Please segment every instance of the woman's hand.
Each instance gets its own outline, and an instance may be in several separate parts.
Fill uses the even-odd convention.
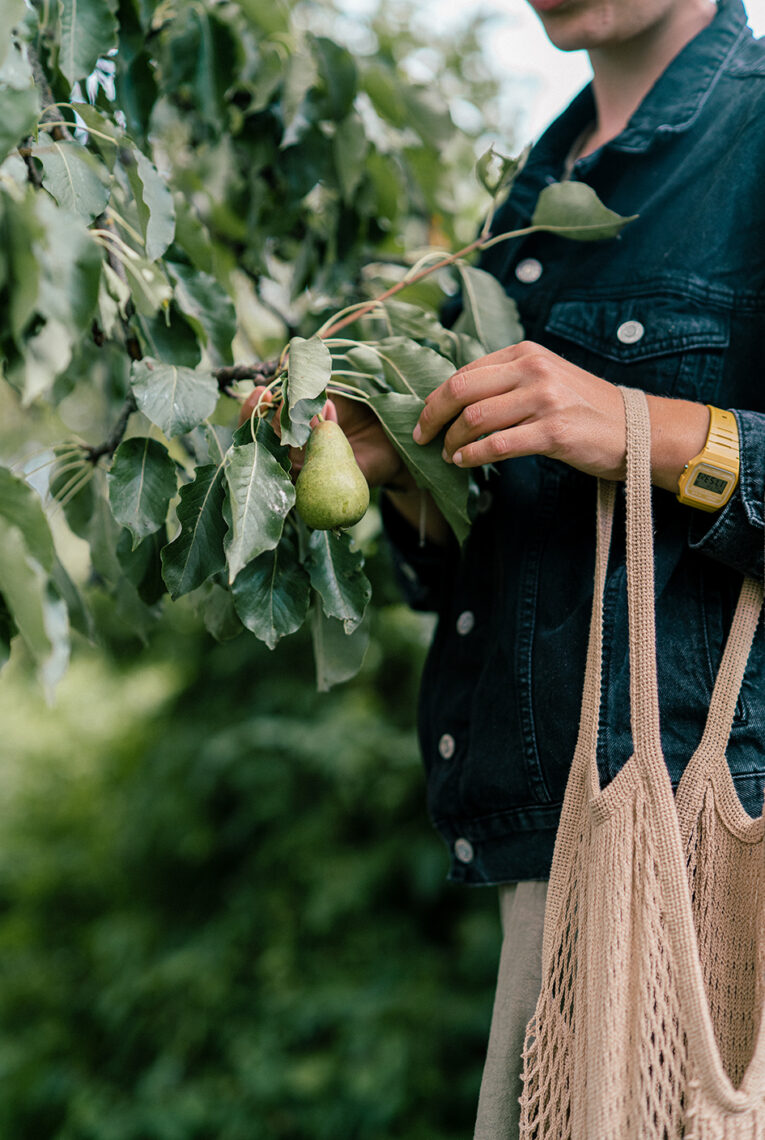
[[[430,496],[419,489],[405,464],[385,433],[377,417],[361,403],[335,395],[323,408],[324,418],[339,422],[351,445],[357,462],[369,484],[373,486],[384,486],[395,509],[411,524],[436,543],[443,544],[448,541],[449,529],[443,517]],[[249,417],[262,394],[262,403],[272,404],[273,396],[262,387],[256,387],[243,403],[239,419],[240,425]],[[295,475],[303,465],[304,449],[290,448],[290,457]],[[279,433],[278,413],[272,419],[274,430]]]
[[[515,457],[538,454],[558,459],[583,472],[609,479],[625,478],[626,433],[623,400],[617,387],[574,365],[544,347],[524,341],[470,363],[429,394],[413,435],[417,443],[427,444],[447,425],[443,459],[467,468]],[[650,395],[652,477],[654,484],[676,493],[685,464],[704,447],[709,423],[709,412],[704,404]]]
[[[361,403],[335,395],[325,406],[322,413],[325,419],[339,422],[352,447],[356,460],[370,486],[382,485],[406,491],[414,489],[414,482],[400,456],[386,435],[377,417]],[[249,394],[240,411],[240,425],[248,418],[263,392],[262,404],[272,404],[272,395],[261,387],[257,387]],[[290,459],[296,472],[302,467],[304,459],[304,449],[290,448]],[[272,423],[275,430],[279,434],[278,415],[274,415]]]
[[[558,459],[588,473],[612,479],[624,477],[626,441],[623,402],[617,387],[583,370],[537,344],[523,341],[468,364],[429,394],[414,433],[415,440],[424,445],[449,423],[444,448],[444,459],[468,468],[514,457],[539,454]]]

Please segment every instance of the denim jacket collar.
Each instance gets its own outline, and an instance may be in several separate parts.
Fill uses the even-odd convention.
[[[623,131],[610,145],[616,149],[635,153],[647,150],[658,133],[686,131],[696,120],[723,71],[743,40],[752,37],[741,0],[719,0],[718,12],[710,24],[688,43],[671,63],[644,99]]]
[[[634,153],[646,151],[658,136],[667,132],[680,132],[689,128],[697,118],[724,69],[742,41],[752,36],[741,0],[718,0],[718,12],[711,22],[683,48],[650,90],[620,135],[607,144],[612,149]],[[568,152],[574,141],[594,118],[595,108],[592,84],[588,84],[544,134],[536,145],[527,172],[535,183],[533,200],[544,183],[559,175]]]

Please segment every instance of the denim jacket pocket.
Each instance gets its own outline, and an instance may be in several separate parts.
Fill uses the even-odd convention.
[[[651,393],[714,402],[723,370],[725,348],[729,342],[729,314],[721,310],[714,310],[690,298],[669,293],[647,296],[642,294],[561,300],[552,305],[545,328],[550,348],[609,382],[640,388]]]

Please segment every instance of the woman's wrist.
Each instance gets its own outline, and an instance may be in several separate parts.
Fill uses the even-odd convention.
[[[679,488],[679,479],[687,462],[704,448],[709,428],[710,415],[706,405],[690,401],[655,396],[647,394],[651,423],[651,433],[652,483],[677,495]]]

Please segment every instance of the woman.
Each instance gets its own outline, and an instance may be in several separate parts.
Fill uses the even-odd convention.
[[[481,261],[517,302],[528,339],[468,365],[430,395],[414,435],[424,445],[446,427],[444,460],[473,468],[489,463],[470,537],[459,551],[432,503],[425,502],[426,543],[420,541],[422,498],[377,425],[354,406],[339,408],[343,424],[369,480],[388,486],[383,513],[405,591],[412,605],[439,611],[439,622],[423,677],[420,706],[420,739],[427,773],[429,813],[450,849],[453,882],[500,885],[505,944],[475,1136],[488,1140],[517,1137],[522,1037],[539,991],[543,907],[558,819],[577,730],[592,592],[596,476],[622,479],[625,459],[624,414],[618,384],[646,391],[651,416],[657,641],[663,748],[674,785],[700,738],[714,679],[743,573],[762,578],[765,463],[765,383],[760,345],[765,324],[765,47],[753,41],[740,0],[529,0],[558,48],[588,50],[594,79],[541,138],[492,225],[496,234],[528,226],[540,190],[566,177],[588,182],[612,210],[639,217],[613,241],[583,244],[542,233],[494,246]],[[631,754],[623,535],[617,531],[606,592],[603,712],[597,759],[602,783],[610,782]],[[752,653],[727,755],[737,792],[750,815],[760,814],[765,782],[765,639],[760,636]]]

